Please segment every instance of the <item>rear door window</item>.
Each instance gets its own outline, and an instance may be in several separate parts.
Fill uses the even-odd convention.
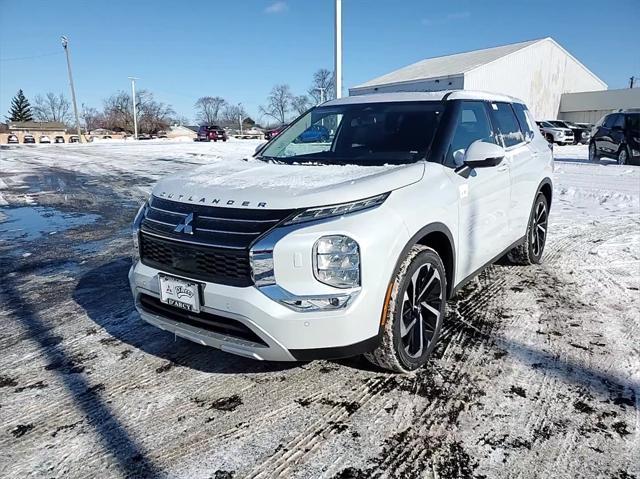
[[[524,142],[524,137],[517,119],[510,103],[494,102],[491,105],[494,117],[496,122],[500,137],[501,137],[505,147],[512,147]]]
[[[613,127],[618,127],[622,129],[624,128],[625,120],[625,119],[624,115],[618,114],[615,119],[613,125]]]

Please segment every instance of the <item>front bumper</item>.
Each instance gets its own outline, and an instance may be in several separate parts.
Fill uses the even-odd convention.
[[[371,309],[367,304],[366,295],[360,295],[353,304],[343,310],[305,313],[295,312],[270,299],[254,287],[239,288],[203,282],[202,311],[241,323],[258,336],[261,342],[243,339],[233,335],[209,331],[162,314],[157,314],[144,307],[141,302],[141,294],[159,299],[158,271],[137,261],[129,271],[129,280],[137,309],[142,319],[155,326],[181,337],[203,345],[212,346],[227,352],[259,360],[289,361],[337,358],[357,355],[374,349],[378,343],[377,328],[379,313],[374,317],[375,329],[365,328],[362,323],[371,325]]]

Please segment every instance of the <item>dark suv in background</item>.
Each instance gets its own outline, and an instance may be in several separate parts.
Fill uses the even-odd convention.
[[[640,109],[626,110],[606,115],[597,122],[593,129],[589,146],[589,161],[597,161],[602,157],[609,157],[617,160],[618,164],[640,164]]]
[[[213,141],[215,142],[219,140],[226,142],[228,138],[226,132],[220,127],[216,125],[206,126],[204,125],[199,127],[195,141]]]

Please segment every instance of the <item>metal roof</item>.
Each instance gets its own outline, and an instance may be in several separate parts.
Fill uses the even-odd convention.
[[[389,84],[406,82],[430,78],[438,78],[459,75],[491,62],[546,39],[538,39],[529,41],[445,56],[426,59],[381,76],[352,88],[355,89]]]
[[[466,90],[445,90],[433,92],[405,92],[383,93],[377,93],[345,97],[325,102],[320,106],[333,106],[351,104],[376,103],[399,102],[434,101],[441,101],[444,97],[448,95],[447,100],[454,100],[458,99],[467,100],[481,100],[511,102],[523,103],[522,100],[506,95],[480,91]]]

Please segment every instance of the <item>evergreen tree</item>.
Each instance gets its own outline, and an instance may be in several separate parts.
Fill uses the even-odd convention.
[[[20,89],[17,94],[12,100],[12,104],[10,109],[8,119],[12,121],[20,122],[33,121],[33,115],[32,117],[31,107],[28,100],[25,96],[22,90]]]

